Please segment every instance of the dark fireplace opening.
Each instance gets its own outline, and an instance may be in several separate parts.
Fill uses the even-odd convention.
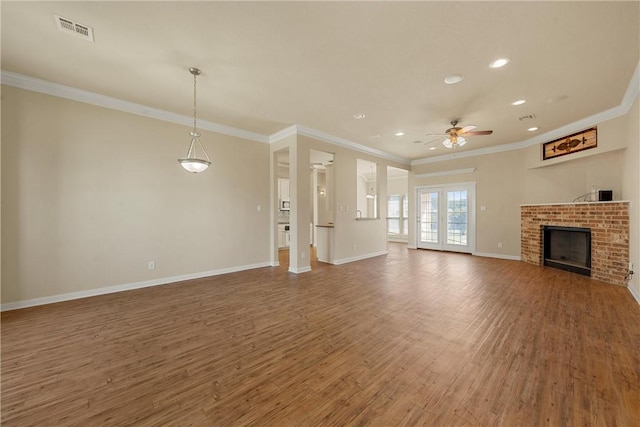
[[[569,271],[589,276],[591,275],[591,230],[588,228],[572,227],[543,226],[544,237],[543,242],[544,265]]]

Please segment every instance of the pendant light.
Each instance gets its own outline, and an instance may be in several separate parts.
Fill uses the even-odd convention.
[[[373,186],[372,184],[370,191],[366,193],[366,196],[364,196],[368,199],[374,199],[375,197],[375,191]],[[374,167],[372,165],[371,168],[371,179],[375,181],[376,175],[374,171]]]
[[[194,116],[193,123],[193,129],[190,133],[192,138],[190,143],[186,158],[179,158],[178,161],[186,171],[194,173],[199,173],[204,171],[210,166],[211,162],[204,148],[199,139],[200,135],[196,129],[196,77],[202,72],[197,68],[190,67],[189,71],[193,76],[194,80],[193,115]],[[206,160],[198,157],[198,146],[199,146]]]

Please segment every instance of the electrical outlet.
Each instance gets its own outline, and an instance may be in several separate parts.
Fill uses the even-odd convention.
[[[148,264],[148,269],[151,270],[155,269],[156,266],[155,261],[149,261]]]
[[[305,252],[301,252],[300,254],[300,258],[303,259],[305,258]]]
[[[633,271],[633,266],[634,266],[632,262],[629,262],[629,271]]]
[[[352,246],[352,250],[356,250],[356,244],[353,244]]]
[[[262,208],[262,207],[261,205],[257,205],[257,212],[261,212]]]
[[[502,242],[498,242],[497,245],[498,248],[502,248],[503,246]]]

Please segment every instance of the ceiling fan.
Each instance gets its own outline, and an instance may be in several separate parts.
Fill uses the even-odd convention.
[[[458,120],[452,120],[450,123],[451,127],[441,134],[427,134],[427,136],[447,136],[447,138],[441,142],[446,148],[453,148],[460,147],[466,144],[465,136],[484,135],[489,135],[494,132],[491,130],[486,130],[478,131],[474,130],[477,126],[471,125],[463,127],[457,127]],[[428,144],[433,143],[434,141],[427,143]]]

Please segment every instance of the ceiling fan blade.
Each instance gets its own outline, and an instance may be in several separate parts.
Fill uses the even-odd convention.
[[[465,133],[464,135],[467,136],[472,135],[470,136],[477,135],[489,135],[493,133],[493,131],[491,130],[486,130],[482,131],[470,131]]]
[[[464,127],[457,132],[459,134],[463,134],[468,132],[471,131],[477,127],[478,126],[472,125],[468,125]]]

